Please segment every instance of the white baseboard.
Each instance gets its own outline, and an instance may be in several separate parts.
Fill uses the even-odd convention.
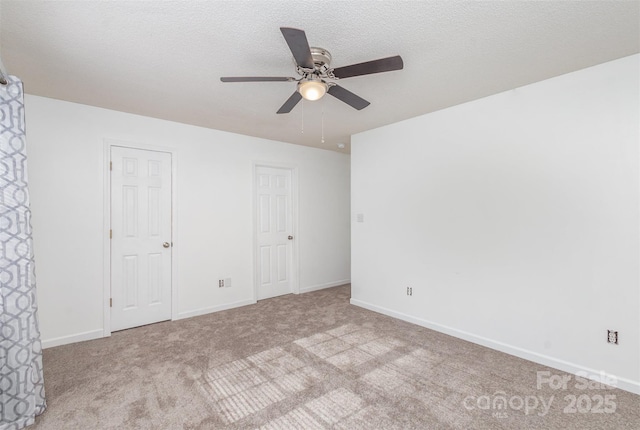
[[[43,340],[42,345],[43,349],[64,345],[78,342],[96,339],[104,337],[104,333],[103,329],[99,329],[76,334]]]
[[[352,281],[349,279],[345,279],[347,280],[342,280],[328,283],[320,284],[312,286],[300,288],[299,292],[300,294],[318,290],[340,286],[347,284],[348,284]]]
[[[69,344],[78,342],[106,337],[104,329],[99,329],[81,333],[44,340],[42,342],[43,349]],[[177,320],[211,313],[257,303],[255,300],[246,300],[218,306],[203,308],[191,311],[183,312],[178,314],[177,318],[173,318],[173,320]]]
[[[405,321],[480,345],[559,370],[576,375],[584,376],[585,374],[597,376],[602,375],[601,371],[589,368],[576,364],[497,341],[436,323],[372,304],[356,299],[351,298],[349,302],[353,305]],[[635,394],[640,394],[640,381],[634,381],[630,379],[615,377],[615,375],[606,375],[616,381],[616,387]]]
[[[250,299],[251,300],[246,300],[215,306],[197,309],[192,311],[180,312],[175,320],[183,319],[198,316],[205,315],[211,313],[227,310],[235,308],[249,305],[258,303],[256,302],[258,301]]]

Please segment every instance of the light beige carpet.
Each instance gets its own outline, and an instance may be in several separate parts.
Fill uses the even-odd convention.
[[[551,388],[565,373],[349,305],[349,285],[296,296],[290,295],[263,301],[255,305],[180,321],[161,323],[115,333],[109,338],[53,348],[43,351],[48,410],[38,418],[34,428],[41,429],[333,429],[640,429],[640,397],[620,390],[592,387],[580,390],[581,385],[573,376],[565,388]],[[537,388],[537,372],[547,381]]]

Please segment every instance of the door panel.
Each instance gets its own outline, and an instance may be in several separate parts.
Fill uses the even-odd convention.
[[[153,305],[161,303],[162,295],[162,254],[158,253],[154,254],[149,254],[149,276],[148,280],[149,284],[149,304]]]
[[[256,208],[258,251],[257,265],[258,279],[257,293],[258,299],[264,299],[292,292],[292,254],[293,250],[292,241],[287,238],[293,234],[292,215],[292,178],[291,171],[287,169],[264,167],[256,167]]]
[[[111,174],[111,295],[112,299],[111,318],[111,331],[119,330],[171,319],[171,247],[163,247],[164,242],[171,243],[171,154],[160,152],[113,146],[111,150],[112,169]]]
[[[260,222],[260,232],[264,234],[270,232],[271,223],[270,218],[271,215],[270,210],[270,195],[259,195],[260,203],[260,217],[259,215]]]
[[[260,265],[262,269],[261,272],[261,286],[267,286],[271,284],[271,246],[260,246]]]
[[[123,258],[123,278],[124,282],[123,289],[125,300],[122,307],[127,310],[137,308],[138,300],[138,257],[135,255],[125,255]]]
[[[278,282],[284,282],[288,281],[288,249],[288,245],[277,245],[277,254]]]

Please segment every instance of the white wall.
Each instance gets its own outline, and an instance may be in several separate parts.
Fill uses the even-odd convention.
[[[639,196],[639,55],[635,55],[367,132],[352,137],[352,303],[392,315],[469,340],[568,371],[603,371],[616,376],[620,387],[640,393]],[[620,345],[606,343],[607,329],[619,330]],[[354,222],[356,213],[364,214],[364,223]],[[406,297],[407,286],[413,287],[413,297]]]
[[[250,303],[254,300],[253,277],[252,177],[253,161],[295,165],[299,172],[299,275],[301,291],[346,283],[350,280],[349,156],[335,152],[265,140],[34,96],[26,95],[27,135],[40,325],[45,347],[103,336],[103,256],[104,138],[176,150],[177,162],[177,230],[173,238],[177,255],[178,319],[227,307]],[[219,276],[232,277],[232,288],[219,289],[216,282]]]

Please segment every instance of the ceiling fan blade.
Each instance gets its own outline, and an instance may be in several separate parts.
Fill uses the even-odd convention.
[[[360,63],[342,67],[336,68],[333,71],[334,76],[338,78],[345,78],[378,73],[404,69],[403,68],[403,59],[399,56],[396,56]]]
[[[371,103],[338,85],[334,85],[329,88],[328,92],[329,94],[346,103],[358,110],[360,110],[368,106]]]
[[[288,82],[295,81],[295,78],[289,77],[222,77],[219,79],[223,82]]]
[[[302,97],[298,91],[295,91],[277,112],[277,114],[281,114],[288,113],[293,109],[302,98]]]
[[[309,45],[304,31],[298,29],[285,27],[281,27],[280,29],[289,47],[298,66],[309,69],[314,69],[314,64]]]

